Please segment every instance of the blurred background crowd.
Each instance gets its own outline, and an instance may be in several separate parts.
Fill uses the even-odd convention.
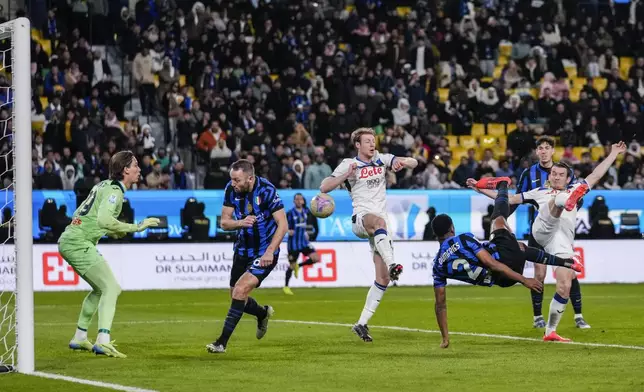
[[[258,173],[283,189],[316,189],[342,159],[355,154],[347,138],[356,127],[374,127],[380,151],[420,159],[418,168],[389,175],[388,181],[391,188],[459,189],[468,177],[507,175],[516,181],[522,170],[535,161],[534,140],[546,134],[556,139],[555,159],[568,160],[582,178],[606,155],[606,146],[623,139],[629,146],[628,153],[608,172],[600,187],[607,189],[644,189],[644,173],[640,144],[644,142],[644,1],[509,0],[451,1],[324,0],[316,1],[239,0],[235,1],[127,0],[50,1],[44,11],[33,7],[27,11],[33,22],[32,60],[33,90],[33,189],[84,190],[106,177],[109,157],[121,149],[133,149],[139,158],[143,179],[137,189],[222,189],[228,180],[227,167],[239,157],[254,161]],[[0,76],[0,86],[8,86],[7,79]]]

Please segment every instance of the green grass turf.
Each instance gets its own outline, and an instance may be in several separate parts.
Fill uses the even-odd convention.
[[[448,350],[439,349],[439,334],[372,328],[373,344],[362,343],[347,327],[272,322],[263,341],[255,340],[255,323],[245,314],[230,342],[226,355],[207,354],[204,346],[218,336],[229,304],[228,293],[222,290],[125,292],[121,295],[112,335],[128,358],[121,360],[68,351],[67,344],[74,331],[77,315],[84,293],[40,293],[36,295],[36,366],[39,371],[162,391],[207,391],[258,390],[262,392],[285,391],[464,391],[468,390],[513,391],[539,391],[553,389],[565,391],[644,391],[644,350],[569,345],[468,336],[452,336]],[[581,331],[573,328],[572,307],[568,307],[559,329],[560,334],[580,342],[644,346],[644,285],[583,285],[584,315],[594,329]],[[452,331],[498,334],[539,338],[543,332],[531,328],[532,314],[529,292],[523,287],[508,288],[448,287],[449,326]],[[355,322],[362,308],[367,288],[353,289],[294,289],[296,295],[288,298],[279,290],[261,289],[254,294],[261,304],[272,304],[276,310],[275,319],[349,323]],[[436,330],[431,287],[405,288],[391,287],[370,324]],[[12,374],[0,376],[0,391],[89,391],[95,388],[66,382]],[[553,291],[553,286],[547,286],[544,304],[546,313]],[[95,338],[94,326],[89,337]]]

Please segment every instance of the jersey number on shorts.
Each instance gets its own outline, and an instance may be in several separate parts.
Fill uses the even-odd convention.
[[[95,200],[97,191],[95,189],[90,192],[90,193],[87,199],[82,203],[81,207],[82,207],[78,214],[81,216],[83,216],[87,214],[91,208]]]
[[[472,267],[473,267],[467,260],[463,259],[455,259],[452,264],[452,269],[457,271],[462,264],[463,270],[466,271],[470,279],[476,280],[482,271],[483,269],[479,267],[474,266],[473,270]]]

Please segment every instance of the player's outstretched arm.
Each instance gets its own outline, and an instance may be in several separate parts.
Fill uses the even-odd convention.
[[[626,152],[626,144],[622,141],[612,145],[611,151],[607,157],[594,169],[592,173],[585,178],[586,182],[590,188],[593,188],[607,172],[616,160],[619,154]]]
[[[446,291],[446,287],[434,287],[435,299],[435,312],[438,325],[441,332],[442,337],[441,348],[447,348],[449,345],[449,337],[447,319]]]
[[[119,215],[116,213],[117,207],[121,205],[123,201],[123,194],[120,189],[116,189],[104,199],[98,207],[97,222],[98,227],[110,233],[129,233],[138,231],[138,225],[121,222],[115,217]]]
[[[417,167],[418,166],[418,162],[415,158],[407,157],[400,157],[396,156],[395,158],[394,156],[391,166],[393,171],[397,172],[403,169],[413,169]]]
[[[354,176],[357,165],[356,163],[345,164],[346,160],[345,160],[336,169],[332,175],[324,179],[321,184],[320,188],[320,192],[324,193],[328,193],[332,191],[337,188],[352,176]]]
[[[477,188],[475,185],[477,181],[471,178],[466,180],[466,184],[469,188],[494,200],[497,196],[497,191],[494,190],[482,189]],[[523,198],[521,194],[509,195],[509,205],[518,205],[523,203]]]
[[[493,271],[501,273],[507,277],[520,283],[529,289],[542,292],[543,288],[543,284],[537,280],[531,278],[527,278],[511,269],[506,265],[494,259],[487,250],[483,249],[476,254],[477,258],[488,268]]]

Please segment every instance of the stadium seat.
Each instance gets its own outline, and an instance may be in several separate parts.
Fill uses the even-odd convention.
[[[507,124],[506,125],[506,130],[507,134],[508,134],[513,131],[517,129],[517,127],[516,123],[509,123]]]
[[[464,135],[459,137],[459,144],[462,148],[466,149],[473,148],[477,148],[477,142],[475,137],[471,136]]]
[[[277,79],[278,79],[279,75],[277,74],[270,74],[269,76],[273,82],[274,81]]]
[[[154,84],[156,88],[158,88],[160,84],[160,82],[158,74],[155,74],[153,75],[154,79]]]
[[[449,89],[445,88],[440,88],[438,89],[439,93],[439,102],[441,103],[445,103],[447,100],[449,96]]]
[[[508,62],[509,58],[506,56],[500,55],[497,62],[497,65],[504,66],[508,64]]]
[[[607,79],[603,78],[596,78],[594,79],[593,80],[593,87],[601,94],[607,87],[607,83],[608,85]]]
[[[459,162],[462,157],[467,157],[467,149],[460,147],[455,148],[451,149],[452,155],[452,160],[459,160]]]
[[[565,71],[567,74],[569,79],[576,78],[578,74],[578,71],[576,66],[567,66],[569,67],[565,67]]]
[[[457,168],[460,164],[460,159],[454,159],[452,158],[449,164],[449,166],[452,171]]]
[[[343,52],[347,52],[348,46],[348,44],[344,43],[338,43],[338,49],[342,51]]]
[[[472,136],[477,137],[484,136],[485,134],[485,124],[479,123],[474,123],[472,126],[471,130],[471,134]]]
[[[512,48],[513,44],[509,42],[506,42],[499,44],[499,48],[498,46],[500,56],[511,57]]]
[[[180,75],[179,78],[179,86],[182,87],[186,85],[186,75]]]
[[[458,145],[458,136],[452,135],[446,135],[445,138],[447,139],[448,145],[451,148],[457,147]]]
[[[577,77],[571,79],[572,88],[576,88],[581,90],[587,83],[587,79],[582,77]]]
[[[588,148],[586,147],[573,147],[573,154],[577,159],[581,159],[583,153],[588,152]]]
[[[604,147],[602,146],[596,146],[591,148],[591,156],[593,161],[598,161],[599,159],[604,157]]]
[[[537,99],[539,98],[540,90],[536,88],[531,88],[529,92],[531,97],[536,100]]]
[[[43,121],[32,121],[31,124],[32,130],[41,135],[44,133],[45,126],[45,122]]]
[[[498,141],[496,137],[492,136],[484,136],[479,138],[479,144],[482,149],[484,149],[488,148],[492,149],[497,146],[498,146]]]
[[[502,66],[496,66],[493,73],[493,77],[494,79],[498,79],[500,78],[502,74],[503,68]]]
[[[619,63],[620,75],[622,79],[627,80],[630,69],[634,64],[634,59],[631,57],[620,57],[619,59]]]
[[[355,11],[355,5],[348,5],[344,8],[347,12],[351,13],[354,9]]]
[[[492,83],[494,79],[491,77],[484,77],[480,79],[481,83]]]
[[[574,87],[569,90],[569,99],[573,102],[578,102],[580,97],[580,92],[582,91],[578,88]]]
[[[497,136],[498,143],[500,148],[505,149],[503,150],[507,149],[507,137],[505,136],[499,136],[498,138]]]
[[[44,96],[40,96],[39,99],[42,106],[43,110],[44,111],[48,105],[48,98]]]
[[[496,137],[501,136],[506,134],[506,125],[502,123],[489,123],[487,126],[487,133],[488,135]]]
[[[411,7],[396,7],[396,12],[398,17],[402,18],[406,18],[411,12]]]
[[[558,161],[561,160],[562,157],[564,152],[564,148],[562,147],[555,147],[554,151],[553,158],[554,161]]]

